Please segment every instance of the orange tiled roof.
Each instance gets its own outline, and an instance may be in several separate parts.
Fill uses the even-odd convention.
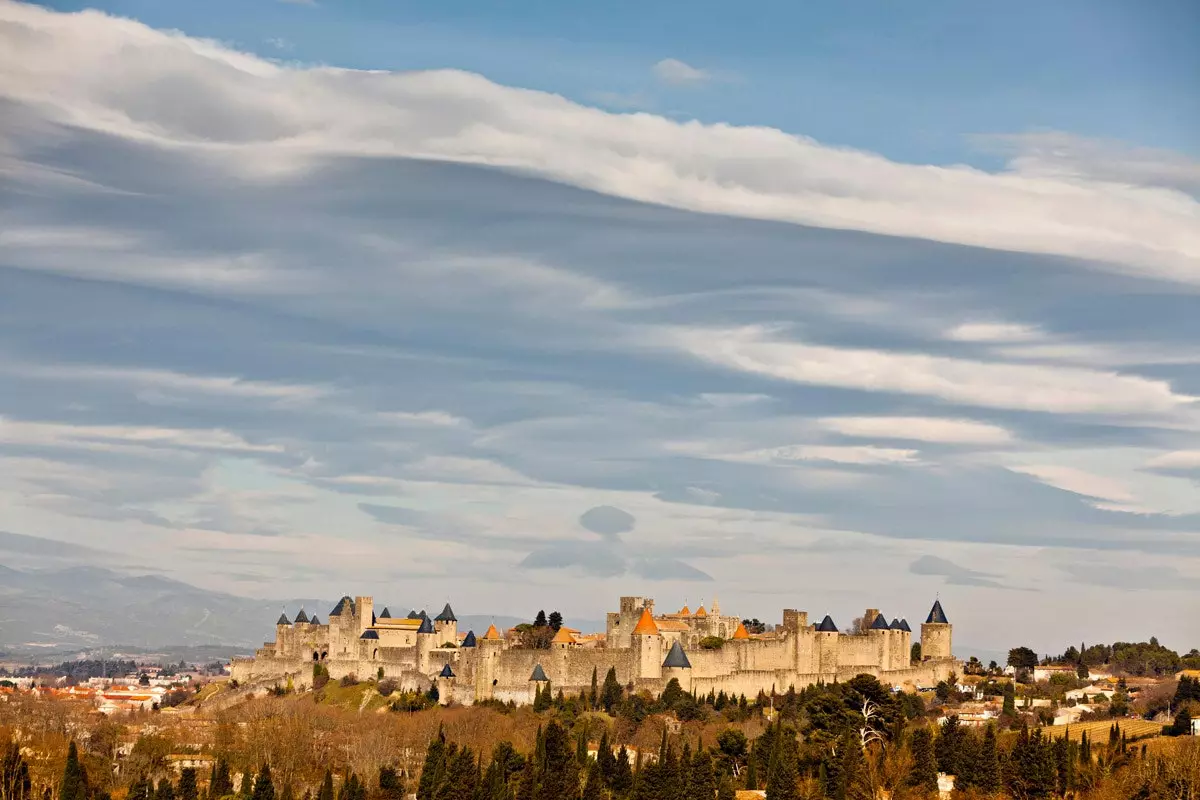
[[[738,640],[745,640],[751,638],[743,623],[739,622],[738,626],[731,639]]]
[[[658,628],[649,609],[644,608],[640,619],[632,633],[635,635],[657,635],[659,632]]]
[[[709,615],[702,604],[696,611],[694,616],[699,617],[706,617]]]
[[[691,612],[688,606],[685,604],[682,608],[678,613],[679,615],[684,616],[690,616]]]
[[[497,640],[502,639],[494,624],[491,624],[482,638],[486,640]]]
[[[551,641],[554,644],[576,644],[577,642],[575,638],[568,629],[564,627],[560,627]]]
[[[686,632],[691,630],[690,626],[684,621],[672,619],[660,619],[656,621],[656,625],[660,631],[682,632]]]

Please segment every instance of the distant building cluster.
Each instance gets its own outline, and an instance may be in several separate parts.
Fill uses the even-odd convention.
[[[607,614],[606,634],[587,636],[560,626],[546,649],[526,647],[515,630],[501,634],[493,625],[482,635],[458,631],[458,621],[449,603],[435,617],[415,610],[397,617],[386,608],[376,615],[372,597],[345,597],[338,602],[324,623],[302,610],[294,621],[283,615],[277,620],[275,641],[266,643],[253,657],[234,659],[231,676],[243,685],[310,687],[316,675],[390,678],[403,690],[427,691],[436,685],[440,701],[468,705],[484,699],[529,704],[544,681],[569,693],[588,688],[595,674],[602,678],[613,668],[620,683],[657,693],[673,678],[687,691],[750,695],[871,674],[892,687],[934,686],[961,668],[951,653],[952,628],[939,602],[935,602],[921,628],[921,659],[912,661],[912,630],[904,619],[891,620],[869,608],[862,633],[842,633],[829,616],[810,624],[807,612],[785,608],[781,622],[771,633],[751,634],[737,616],[723,616],[715,600],[712,606],[657,615],[652,598],[622,596],[618,610]]]

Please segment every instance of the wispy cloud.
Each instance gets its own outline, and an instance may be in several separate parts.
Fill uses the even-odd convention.
[[[692,66],[680,60],[672,58],[666,58],[656,63],[653,68],[656,79],[665,84],[673,86],[682,86],[702,84],[711,80],[713,76],[706,70]]]

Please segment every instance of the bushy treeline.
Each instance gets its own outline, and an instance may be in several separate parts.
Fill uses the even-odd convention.
[[[0,676],[27,677],[45,676],[58,678],[63,677],[80,682],[96,677],[118,678],[137,674],[137,664],[131,660],[81,660],[64,662],[52,667],[22,667],[10,672],[0,668]]]
[[[1090,668],[1105,666],[1113,670],[1135,676],[1166,676],[1185,668],[1200,669],[1200,650],[1194,649],[1183,655],[1160,644],[1154,636],[1147,642],[1116,642],[1110,645],[1101,644],[1070,646],[1061,655],[1045,659],[1047,663],[1080,664]]]

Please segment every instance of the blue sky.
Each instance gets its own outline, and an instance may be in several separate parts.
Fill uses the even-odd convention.
[[[213,588],[275,598],[369,592],[390,606],[428,606],[449,596],[464,613],[524,614],[544,605],[590,620],[626,592],[694,606],[719,594],[723,609],[772,620],[787,606],[847,621],[868,606],[914,620],[939,592],[962,641],[982,648],[1156,636],[1184,650],[1200,640],[1195,613],[1165,613],[1146,631],[1144,608],[1193,610],[1200,568],[1200,184],[1194,7],[1099,3],[966,9],[965,4],[785,6],[745,17],[721,5],[583,8],[353,3],[114,3],[89,11],[0,3],[0,532],[0,562],[24,567],[85,562],[161,573]],[[57,558],[25,536],[64,543]]]

